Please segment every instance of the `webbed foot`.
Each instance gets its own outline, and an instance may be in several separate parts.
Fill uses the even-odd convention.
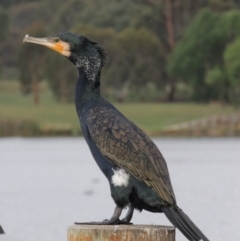
[[[81,223],[79,222],[75,222],[76,225],[129,225],[133,224],[129,222],[131,221],[133,215],[134,207],[132,204],[130,204],[129,209],[126,215],[123,219],[119,219],[120,216],[123,209],[117,206],[116,205],[113,216],[109,219],[104,220],[101,222],[85,222]]]
[[[115,220],[109,219],[105,219],[107,220],[103,220],[102,222],[87,222],[83,223],[75,222],[76,225],[129,225],[133,224],[129,222],[129,221],[117,219]]]

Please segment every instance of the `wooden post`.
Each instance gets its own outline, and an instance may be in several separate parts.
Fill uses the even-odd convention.
[[[68,241],[175,241],[175,231],[174,227],[154,225],[73,225],[68,228]]]

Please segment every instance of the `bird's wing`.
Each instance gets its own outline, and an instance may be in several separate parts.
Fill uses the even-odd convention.
[[[94,142],[95,142],[101,153],[108,160],[119,167],[124,169],[139,180],[144,182],[151,188],[167,203],[175,203],[175,198],[171,184],[167,167],[164,159],[158,149],[148,137],[129,121],[115,110],[102,107],[95,107],[88,112],[87,119],[87,124],[90,135]]]
[[[153,164],[155,166],[155,170],[162,170],[161,177],[163,180],[168,189],[175,201],[176,202],[175,194],[174,193],[171,182],[170,177],[168,170],[167,165],[163,156],[160,151],[151,139],[137,126],[134,123],[130,122],[132,127],[137,133],[145,143],[148,150],[153,156],[154,154],[154,160],[155,160]]]

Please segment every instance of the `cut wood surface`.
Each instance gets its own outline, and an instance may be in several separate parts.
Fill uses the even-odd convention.
[[[68,241],[175,241],[175,231],[174,227],[155,225],[73,225],[68,228]]]

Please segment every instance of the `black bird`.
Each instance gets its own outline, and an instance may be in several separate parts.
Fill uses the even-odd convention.
[[[3,229],[0,224],[0,234],[5,234],[4,230]]]
[[[101,96],[100,89],[100,81],[101,71],[106,59],[106,54],[103,48],[96,43],[83,36],[70,33],[63,33],[44,38],[36,38],[26,35],[23,42],[29,42],[46,46],[58,52],[68,58],[77,68],[79,72],[79,77],[76,85],[75,94],[75,103],[77,112],[84,137],[96,162],[110,183],[111,195],[116,205],[113,215],[109,220],[105,220],[101,222],[93,222],[88,224],[108,225],[109,224],[129,224],[132,218],[134,209],[145,210],[152,212],[164,212],[173,225],[179,229],[189,240],[200,240],[209,241],[206,237],[189,218],[177,205],[168,170],[165,160],[160,151],[149,137],[139,128],[121,113],[111,104]],[[126,216],[121,221],[119,218],[122,211],[127,205],[129,208]]]

